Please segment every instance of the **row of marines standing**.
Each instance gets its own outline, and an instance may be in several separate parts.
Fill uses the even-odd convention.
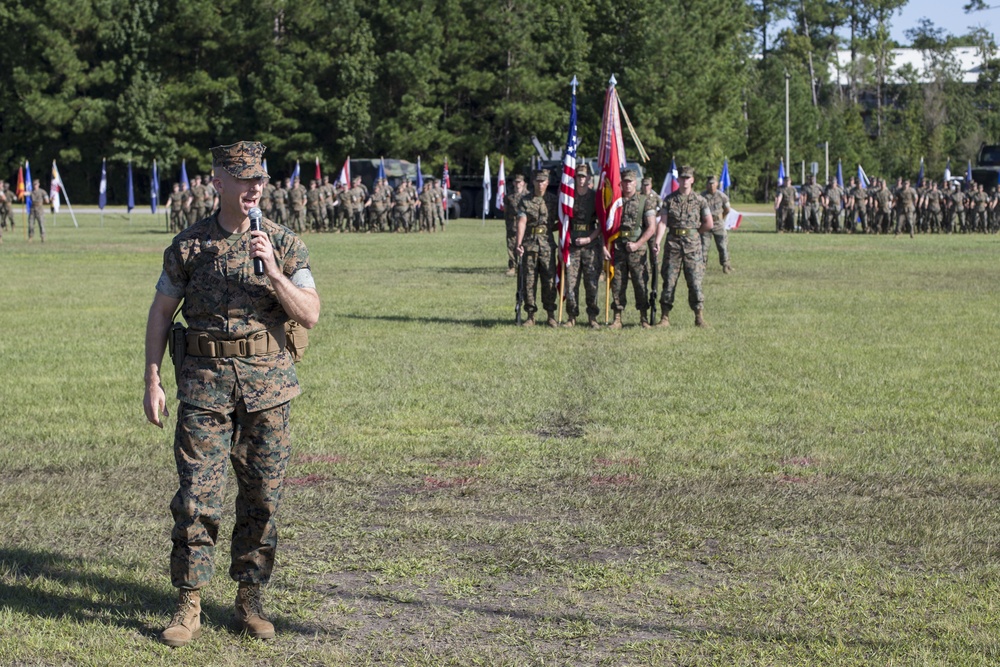
[[[914,189],[908,179],[899,178],[895,187],[890,189],[884,179],[874,178],[869,188],[864,187],[852,176],[846,188],[840,188],[832,178],[824,188],[817,184],[813,176],[808,176],[806,185],[798,193],[787,177],[775,197],[776,227],[778,232],[793,231],[836,233],[841,232],[841,216],[843,216],[843,231],[850,233],[908,233],[912,237],[915,233],[996,232],[1000,227],[1000,192],[996,187],[988,194],[981,184],[973,183],[965,193],[955,183],[943,182],[940,189],[937,182],[925,179]]]
[[[620,232],[611,249],[605,246],[597,219],[596,196],[588,167],[584,163],[576,171],[573,215],[570,221],[570,255],[566,268],[564,293],[569,317],[564,326],[574,327],[580,312],[578,296],[580,281],[584,282],[588,326],[599,329],[598,284],[602,277],[604,262],[609,262],[611,270],[610,297],[614,318],[609,328],[620,329],[627,302],[627,288],[630,281],[642,327],[668,326],[677,284],[682,270],[688,286],[688,302],[695,314],[695,325],[705,327],[702,282],[709,248],[714,239],[724,273],[732,272],[724,220],[730,211],[728,197],[718,189],[717,179],[710,177],[707,190],[702,195],[692,190],[694,170],[684,166],[677,177],[681,188],[661,201],[652,190],[651,179],[645,179],[640,193],[634,169],[622,172],[622,210]],[[537,310],[536,286],[541,283],[541,298],[549,327],[559,326],[555,313],[558,296],[556,269],[557,243],[555,237],[559,206],[557,190],[549,187],[549,170],[540,170],[534,174],[532,193],[527,192],[523,176],[514,177],[515,191],[505,197],[504,208],[507,227],[508,275],[515,275],[519,266],[527,318],[523,324],[533,327]],[[662,259],[661,319],[651,322],[649,280],[651,267],[654,273],[666,237],[666,251]]]

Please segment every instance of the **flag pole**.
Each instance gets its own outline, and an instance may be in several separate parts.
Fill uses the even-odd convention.
[[[561,268],[560,287],[560,293],[558,317],[557,322],[562,325],[563,306],[566,292],[566,266],[564,262]]]

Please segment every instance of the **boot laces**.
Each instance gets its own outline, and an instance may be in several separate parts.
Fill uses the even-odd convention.
[[[241,590],[242,604],[248,616],[253,615],[264,616],[261,593],[258,587],[246,587]]]
[[[183,625],[189,614],[195,605],[194,592],[187,590],[182,590],[180,596],[177,607],[170,621],[170,626]]]

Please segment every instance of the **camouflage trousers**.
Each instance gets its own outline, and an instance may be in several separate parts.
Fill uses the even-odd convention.
[[[840,228],[840,211],[838,207],[831,206],[823,208],[823,232],[839,232]]]
[[[176,232],[184,229],[185,221],[182,210],[175,211],[171,210],[170,213],[170,222],[171,230]]]
[[[688,299],[690,307],[696,311],[703,308],[704,300],[702,285],[705,265],[702,258],[701,243],[697,233],[686,236],[677,236],[669,232],[666,238],[666,251],[662,269],[663,281],[663,290],[661,298],[661,307],[664,314],[669,313],[673,307],[676,288],[682,269],[688,288]]]
[[[949,231],[956,232],[966,232],[965,211],[961,209],[954,209],[950,211],[949,218]]]
[[[230,577],[235,581],[266,584],[269,580],[273,569],[277,540],[276,517],[285,470],[291,451],[289,437],[289,403],[250,414],[241,398],[232,414],[221,413],[180,402],[175,433],[174,451],[179,480],[179,488],[170,505],[174,521],[170,566],[172,583],[174,587],[197,589],[207,584],[214,572],[214,554],[221,516],[228,457],[232,463],[238,484],[235,525],[232,532]]]
[[[388,210],[384,209],[379,209],[372,207],[369,211],[370,228],[374,231],[389,231],[390,229],[388,219]]]
[[[610,286],[612,302],[612,310],[616,313],[621,313],[627,305],[627,284],[631,281],[637,310],[642,311],[648,310],[648,294],[647,290],[648,274],[647,254],[645,246],[633,252],[627,252],[625,242],[618,241],[614,250],[614,274]]]
[[[283,206],[280,207],[276,206],[274,208],[274,216],[273,221],[280,225],[287,226],[288,224],[287,208]]]
[[[300,210],[292,209],[290,215],[290,223],[289,227],[296,233],[302,233],[305,222],[305,210]]]
[[[703,259],[707,267],[708,258],[710,253],[713,238],[719,254],[720,265],[724,266],[729,263],[728,240],[728,233],[724,229],[720,232],[716,232],[713,227],[712,231],[700,234],[701,240]]]
[[[803,222],[802,226],[804,231],[819,231],[821,223],[820,214],[820,207],[815,204],[807,204],[803,208]]]
[[[587,309],[587,315],[596,317],[599,313],[599,308],[597,303],[598,285],[600,275],[603,268],[603,256],[600,243],[596,242],[588,246],[571,248],[569,259],[566,269],[566,282],[564,291],[568,315],[574,318],[578,317],[580,312],[578,299],[580,282],[582,277],[584,284]]]
[[[42,207],[38,206],[33,206],[28,216],[28,238],[31,239],[34,235],[35,224],[37,223],[41,238],[44,242],[45,238],[44,216],[42,211]]]
[[[323,216],[321,208],[309,208],[307,211],[307,229],[313,231],[322,231],[324,228]]]
[[[779,231],[793,231],[795,228],[795,222],[796,212],[794,207],[782,207],[778,209],[776,223]]]
[[[506,241],[508,260],[508,270],[517,267],[516,238],[516,229],[512,231],[513,230],[508,229],[506,235]]]
[[[430,205],[423,205],[418,209],[419,217],[419,229],[422,231],[429,231],[436,226],[436,219],[435,214]]]
[[[5,205],[0,206],[0,229],[7,229],[8,223],[12,230],[15,222],[13,216],[12,209]]]
[[[555,243],[547,236],[531,236],[522,240],[524,251],[523,260],[525,309],[529,316],[534,314],[538,309],[536,301],[536,285],[541,284],[541,297],[544,310],[548,312],[556,310],[556,254]]]
[[[908,233],[912,236],[916,230],[916,215],[914,209],[910,208],[904,208],[899,211],[896,226],[894,231],[895,235],[904,232]]]

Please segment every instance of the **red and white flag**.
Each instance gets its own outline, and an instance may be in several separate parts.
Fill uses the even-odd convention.
[[[316,157],[315,164],[315,180],[320,181],[322,180],[321,173],[320,161],[318,157]]]
[[[731,209],[724,222],[724,226],[726,230],[738,229],[742,221],[742,214],[733,209]]]
[[[348,155],[348,157],[345,161],[339,176],[336,182],[336,186],[337,185],[345,184],[349,186],[351,182],[350,169],[349,163],[350,159]]]
[[[502,212],[504,209],[504,200],[506,195],[505,178],[505,168],[504,157],[501,155],[501,161],[499,166],[497,192],[495,202],[495,207]]]
[[[614,248],[613,243],[619,237],[622,208],[621,169],[626,161],[621,129],[616,80],[612,75],[607,92],[601,127],[601,142],[598,155],[598,166],[601,171],[598,188],[597,215],[606,245],[612,253],[611,261],[607,263],[609,277],[613,276]]]
[[[49,194],[51,201],[53,212],[58,213],[60,209],[60,194],[62,187],[61,178],[58,171],[55,160],[53,160]]]
[[[673,158],[672,158],[670,170],[666,175],[660,192],[661,201],[671,194],[679,189],[678,176],[677,168]]]

